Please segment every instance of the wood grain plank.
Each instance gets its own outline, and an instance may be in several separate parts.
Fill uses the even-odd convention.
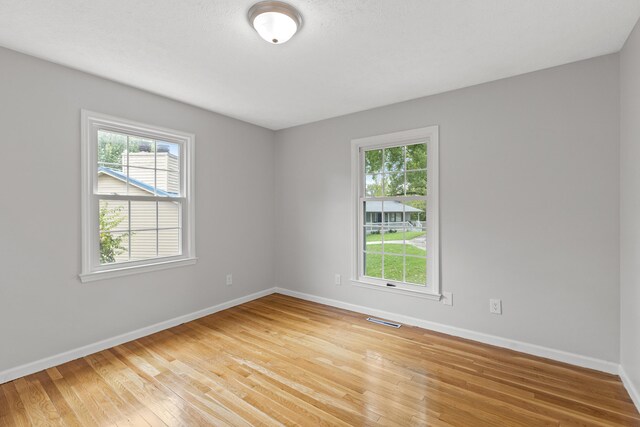
[[[204,425],[256,426],[307,425],[340,426],[358,425],[405,426],[640,426],[640,416],[618,377],[410,326],[393,329],[367,322],[361,314],[275,294],[4,384],[0,386],[0,426],[58,425],[77,426],[112,425],[159,426]]]
[[[15,386],[17,380],[12,382],[6,383],[1,386],[7,402],[9,412],[4,418],[8,421],[10,425],[23,426],[29,426],[30,422],[26,412],[25,407]]]

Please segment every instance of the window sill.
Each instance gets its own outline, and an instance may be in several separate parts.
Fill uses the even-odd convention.
[[[432,300],[436,301],[440,301],[443,296],[439,293],[434,293],[426,291],[394,287],[390,287],[386,286],[363,281],[361,280],[351,279],[352,285],[365,288],[388,292],[420,298]]]
[[[112,269],[81,274],[79,276],[82,283],[131,275],[149,272],[162,270],[195,264],[198,261],[196,257],[167,261],[162,261],[149,264]]]

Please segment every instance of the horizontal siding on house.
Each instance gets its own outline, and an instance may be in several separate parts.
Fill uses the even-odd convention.
[[[159,153],[147,152],[139,152],[135,153],[129,153],[128,160],[129,172],[129,176],[144,183],[161,190],[175,193],[179,192],[179,165],[177,156],[167,153]],[[123,169],[126,171],[127,161],[127,155],[125,151],[122,156]],[[154,169],[158,170],[154,175]]]
[[[122,195],[127,194],[127,186],[126,182],[120,180],[112,177],[103,173],[98,176],[98,193],[103,194],[118,194]],[[132,185],[129,185],[129,195],[144,196],[148,196],[151,194],[149,192]]]
[[[101,208],[107,207],[109,211],[108,217],[115,218],[119,217],[123,220],[110,231],[117,236],[125,236],[121,244],[127,249],[116,256],[116,262],[128,261],[131,254],[131,260],[136,260],[152,258],[159,256],[168,256],[179,255],[181,250],[180,237],[180,230],[154,230],[158,228],[180,227],[180,204],[173,202],[157,202],[157,216],[156,215],[156,201],[131,201],[131,210],[127,201],[101,200],[100,204]],[[98,184],[100,191],[113,194],[120,191],[122,181],[104,174],[99,177]],[[151,195],[147,192],[131,185],[130,194],[141,195]],[[126,235],[131,225],[131,236]],[[155,229],[149,232],[141,230]]]

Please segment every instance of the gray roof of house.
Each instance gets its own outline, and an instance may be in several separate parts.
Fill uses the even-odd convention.
[[[144,190],[156,195],[161,196],[177,196],[177,193],[169,192],[156,188],[139,180],[129,177],[129,183]],[[127,176],[121,172],[105,167],[98,167],[98,173],[103,173],[122,181],[125,182],[127,181]]]
[[[399,202],[395,201],[384,201],[384,212],[422,212],[422,210],[408,205],[405,205]],[[366,201],[366,212],[382,212],[382,201]]]

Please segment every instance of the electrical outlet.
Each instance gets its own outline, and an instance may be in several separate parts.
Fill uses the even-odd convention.
[[[341,276],[340,274],[336,274],[335,277],[335,285],[341,285]]]
[[[500,299],[490,299],[490,312],[494,314],[498,314],[501,315],[502,313],[502,304]]]
[[[443,292],[442,295],[442,303],[445,305],[452,306],[453,304],[452,297],[452,293],[450,292]]]
[[[226,277],[226,284],[227,286],[231,286],[233,282],[232,279],[232,274],[227,274]]]

